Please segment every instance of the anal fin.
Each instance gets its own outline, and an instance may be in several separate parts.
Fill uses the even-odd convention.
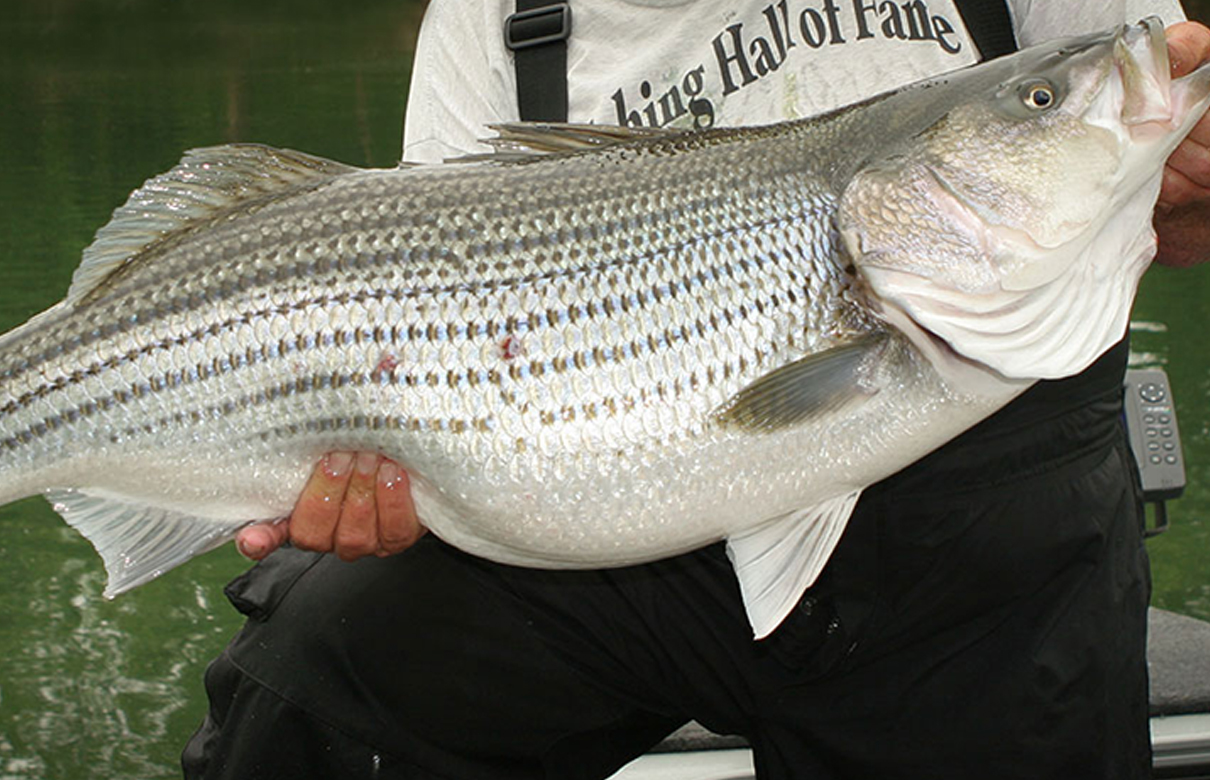
[[[46,497],[61,516],[91,542],[104,563],[109,578],[103,596],[111,598],[155,578],[178,565],[231,539],[248,521],[207,519],[108,497],[93,496],[78,490],[47,491]]]

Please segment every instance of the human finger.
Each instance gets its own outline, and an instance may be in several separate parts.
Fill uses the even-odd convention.
[[[1182,206],[1201,200],[1210,200],[1210,149],[1199,144],[1186,141],[1179,146],[1169,158],[1164,171],[1164,177],[1159,197],[1159,203],[1168,206]]]
[[[333,452],[324,456],[315,467],[296,504],[289,523],[291,541],[300,549],[329,552],[333,549],[333,539],[340,516],[344,496],[352,474],[353,454],[348,452]]]
[[[392,461],[384,460],[378,469],[376,494],[378,523],[378,555],[383,556],[398,553],[414,544],[426,532],[417,517],[410,489],[410,482],[405,471]]]
[[[381,458],[376,453],[362,452],[355,455],[351,478],[348,483],[341,507],[340,516],[333,538],[335,552],[343,560],[350,561],[376,552],[378,548],[378,524],[375,495],[377,483],[376,476]]]
[[[256,561],[262,560],[284,543],[289,536],[288,520],[271,522],[257,523],[247,526],[238,532],[236,538],[237,548],[242,555]]]
[[[1191,72],[1202,63],[1210,59],[1210,29],[1199,23],[1187,21],[1175,24],[1165,29],[1165,33],[1168,50],[1169,67],[1172,77],[1178,78]]]
[[[1162,213],[1166,210],[1177,208],[1202,200],[1208,192],[1205,187],[1201,186],[1174,167],[1169,166],[1164,168],[1164,183],[1160,190],[1157,213]]]
[[[1179,207],[1210,199],[1210,117],[1204,115],[1168,159],[1159,198],[1160,207]],[[1169,64],[1173,78],[1183,76],[1210,59],[1210,29],[1196,22],[1183,22],[1165,29],[1168,48]]]

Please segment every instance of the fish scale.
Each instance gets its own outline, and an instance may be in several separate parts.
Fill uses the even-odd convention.
[[[551,282],[568,275],[540,269],[526,280],[505,279],[492,283],[479,283],[475,298],[467,298],[464,304],[472,304],[489,324],[480,326],[473,315],[462,313],[468,322],[448,328],[441,322],[428,322],[424,327],[410,326],[406,341],[393,339],[379,346],[403,351],[408,366],[443,365],[437,354],[443,345],[453,339],[448,331],[509,333],[527,337],[540,335],[545,323],[569,320],[567,310],[574,307],[580,319],[590,321],[619,317],[627,313],[619,302],[633,298],[637,301],[652,299],[634,285],[636,274],[608,273],[609,267],[621,265],[624,261],[612,260],[597,265],[595,284],[583,277],[574,286],[576,293],[571,303],[560,299],[558,286]],[[297,325],[289,329],[293,340],[279,343],[278,353],[284,358],[295,352],[317,349],[346,346],[350,332],[338,326],[349,318],[342,306],[361,312],[364,321],[383,317],[383,311],[363,312],[365,305],[386,299],[430,301],[445,294],[456,295],[456,289],[435,290],[411,287],[383,290],[386,280],[367,275],[366,279],[316,281],[326,294],[291,302],[287,310],[305,315],[311,330]],[[170,328],[167,335],[153,341],[133,335],[124,354],[115,360],[128,365],[160,350],[194,350],[205,358],[198,360],[196,354],[179,381],[172,372],[159,381],[166,385],[203,382],[251,364],[246,351],[225,349],[218,342],[236,328],[242,329],[268,315],[268,310],[250,311],[244,310],[223,321],[184,333],[178,328]],[[590,328],[583,329],[596,336],[596,346],[582,351],[590,358],[577,361],[582,365],[600,367],[619,364],[615,377],[640,357],[641,350],[628,345],[641,343],[653,333],[634,332],[642,324],[630,321],[624,333],[617,327],[607,349],[599,345],[608,330]],[[212,279],[213,275],[201,270],[195,279],[184,278],[177,286],[181,298],[197,298],[186,290],[193,284],[204,290],[218,290],[216,295],[202,294],[204,300],[229,298],[243,287],[240,280]],[[510,366],[506,376],[515,382],[547,373],[551,361],[523,360]],[[135,287],[109,306],[112,311],[128,310],[131,305],[137,306],[143,288]],[[691,288],[701,285],[700,296],[715,292],[704,284],[705,275],[700,269],[687,285],[684,279],[656,283]],[[344,273],[370,265],[361,261],[367,255],[351,253],[340,257],[338,272]],[[708,274],[716,279],[733,277],[747,272],[732,263]],[[138,392],[139,384],[107,396],[119,407]],[[356,244],[360,222],[343,225],[341,233],[345,244]],[[401,378],[404,384],[449,386],[438,374],[419,382],[408,382],[408,375]],[[347,383],[363,385],[362,374],[352,374],[330,384],[339,387]],[[328,208],[346,217],[345,198],[336,198]],[[520,288],[527,294],[505,300],[492,294]],[[698,323],[694,337],[704,338],[709,330]],[[188,307],[175,319],[188,323]],[[156,316],[154,312],[132,318],[136,322]],[[228,236],[221,234],[210,238],[211,243],[219,243]],[[246,335],[231,339],[238,345],[250,340]],[[613,385],[629,386],[628,378],[614,380]],[[179,265],[192,266],[194,262],[186,255]],[[238,269],[223,269],[228,277],[238,275]],[[253,248],[256,241],[231,240]],[[310,237],[302,235],[297,244],[305,246]],[[690,340],[690,333],[681,331],[681,340]],[[585,297],[585,290],[596,291],[596,297]],[[278,272],[277,279],[289,279],[289,275]],[[353,330],[358,340],[362,339],[362,330]],[[255,298],[257,288],[253,285],[250,297]],[[551,410],[541,410],[538,417],[549,414]],[[291,249],[288,245],[282,251],[289,256]],[[285,394],[268,393],[269,399]],[[724,311],[723,318],[733,317],[729,311]],[[80,348],[90,345],[86,337]],[[660,336],[670,343],[676,340]],[[45,392],[41,387],[33,393]],[[554,307],[561,304],[562,312]],[[351,280],[356,286],[348,288]],[[405,311],[403,319],[410,319]]]
[[[919,323],[951,306],[997,295],[948,283],[971,276],[910,256],[896,243],[955,247],[949,260],[987,248],[980,268],[1047,262],[965,215],[961,188],[942,181],[965,162],[959,153],[930,168],[970,114],[989,110],[996,135],[1062,145],[1080,111],[1033,122],[1003,85],[1042,77],[1093,113],[1113,94],[1115,40],[1156,41],[1154,27],[1143,26],[1012,57],[818,118],[768,127],[676,134],[569,126],[504,126],[494,159],[366,171],[296,152],[246,145],[197,150],[132,194],[88,249],[65,301],[0,339],[0,502],[42,491],[98,548],[111,575],[107,595],[126,590],[229,538],[247,521],[285,517],[317,458],[331,450],[376,450],[406,468],[419,517],[436,535],[469,552],[512,564],[560,568],[626,565],[668,556],[725,538],[757,636],[771,632],[826,562],[862,489],[912,462],[1006,404],[1036,377],[1004,374],[957,336],[943,340]],[[1054,288],[1117,312],[1134,292],[1126,277],[1110,292],[1087,287],[1114,274],[1063,275]],[[1015,149],[997,141],[994,155],[973,159],[990,191]],[[1146,221],[1122,219],[1105,254],[1133,252]],[[1072,363],[1092,359],[1109,334],[1092,329]],[[1116,157],[1073,173],[1073,192],[1086,172],[1112,169]],[[1052,254],[1080,253],[1087,236],[1070,239]],[[1107,142],[1094,149],[1146,167]],[[995,206],[971,203],[973,214],[993,213]],[[1125,207],[1110,198],[1103,219]],[[1210,92],[1202,75],[1189,92]],[[968,138],[954,148],[978,153]],[[1134,78],[1132,90],[1159,82]],[[986,327],[973,315],[961,327]]]

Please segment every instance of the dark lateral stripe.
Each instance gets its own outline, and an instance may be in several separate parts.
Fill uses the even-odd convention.
[[[723,226],[685,241],[672,242],[637,253],[624,252],[621,256],[601,262],[585,264],[569,269],[557,269],[510,279],[410,288],[406,290],[364,290],[319,296],[287,306],[266,308],[174,339],[151,343],[137,351],[110,359],[121,361],[168,346],[180,345],[239,324],[248,324],[258,317],[275,314],[289,314],[311,306],[393,300],[397,302],[425,297],[437,298],[461,294],[486,295],[524,288],[542,282],[551,283],[604,273],[617,268],[640,268],[659,261],[662,257],[709,242],[719,241],[769,229],[783,228],[793,224],[810,226],[814,204],[804,204],[804,209],[743,225]],[[0,370],[0,379],[14,382],[50,359],[64,359],[105,339],[130,331],[141,323],[163,318],[165,309],[175,316],[189,314],[233,296],[244,289],[228,283],[219,289],[208,288],[205,295],[197,291],[182,294],[157,308],[138,309],[86,333],[78,333],[66,340]],[[296,263],[272,275],[280,283],[306,278],[312,274],[317,263],[324,262],[334,269],[340,269],[342,258],[322,259]],[[73,372],[72,377],[94,375],[110,365],[96,363]],[[193,280],[181,280],[176,287],[187,289]],[[735,271],[729,265],[722,268],[731,276]],[[620,225],[637,218],[624,217]],[[13,411],[7,404],[0,413]],[[353,269],[361,264],[347,263]],[[590,255],[589,246],[581,250]],[[601,241],[611,236],[605,232]],[[623,233],[613,238],[627,238]],[[713,274],[719,269],[705,269]],[[686,211],[694,213],[693,209],[682,207]]]
[[[297,379],[198,409],[186,410],[144,425],[130,427],[112,437],[115,444],[124,438],[145,434],[153,434],[165,428],[200,422],[217,415],[227,415],[245,412],[286,399],[345,386],[360,387],[375,384],[399,383],[383,374],[355,372],[346,374],[317,374]],[[426,430],[431,429],[452,431],[456,433],[490,428],[493,424],[490,418],[475,418],[468,420],[453,418],[423,418],[360,413],[346,417],[333,417],[289,423],[254,435],[268,439],[274,432],[287,430],[295,432],[300,429],[318,432],[355,429]]]
[[[731,263],[703,268],[674,280],[652,284],[640,290],[611,296],[561,309],[551,309],[501,321],[433,323],[375,327],[303,334],[292,340],[284,337],[278,342],[277,351],[284,353],[324,346],[370,343],[397,346],[405,342],[427,341],[434,342],[515,336],[592,318],[645,309],[726,279],[757,275],[765,266],[778,262],[773,255],[757,255],[750,258],[739,257]],[[209,337],[216,337],[240,327],[253,327],[256,322],[274,316],[289,316],[307,310],[338,305],[397,302],[426,294],[480,292],[465,285],[452,285],[445,288],[404,293],[388,290],[358,291],[319,296],[290,304],[269,307],[199,328],[187,334],[147,343],[126,353],[98,361],[15,398],[0,407],[0,414],[16,414],[47,395],[161,350],[184,349]],[[230,354],[215,359],[214,373],[224,373],[228,364],[241,366],[258,363],[257,353],[274,347],[262,343],[259,350],[249,346],[244,355]],[[541,273],[499,288],[519,287],[548,279]],[[617,264],[634,262],[613,261],[586,268],[582,273],[591,275]],[[159,377],[163,387],[176,387],[181,371]],[[797,291],[789,288],[782,293],[790,304],[797,303]],[[736,314],[724,309],[710,318],[723,317],[729,324]],[[780,302],[775,292],[768,302],[775,306]],[[665,331],[663,342],[676,340]],[[195,368],[200,374],[207,371],[204,364]],[[757,300],[754,304],[759,311],[765,302]],[[650,334],[648,339],[660,340],[660,334]],[[737,316],[745,319],[748,314],[741,309]],[[806,288],[801,290],[804,300],[809,293]],[[150,390],[159,390],[152,379]],[[721,327],[715,321],[709,330]],[[698,323],[696,331],[706,330]]]
[[[141,430],[157,430],[171,423],[199,422],[212,416],[271,403],[279,397],[352,384],[360,387],[370,383],[412,386],[443,386],[456,390],[465,385],[500,384],[503,372],[516,382],[544,375],[637,360],[681,343],[707,339],[735,321],[795,299],[794,292],[774,292],[767,299],[754,301],[751,309],[742,306],[736,313],[725,310],[616,345],[594,345],[577,351],[573,355],[463,371],[450,370],[420,375],[397,371],[365,371],[315,375],[295,379],[241,398],[222,401],[199,409],[184,410],[154,423],[126,429],[125,436]],[[355,331],[319,331],[221,356],[189,368],[166,372],[55,414],[0,441],[0,449],[11,450],[27,445],[50,432],[156,392],[203,382],[220,375],[313,349],[370,342],[397,346],[392,342],[379,341],[376,337],[387,332],[381,328]],[[701,376],[695,370],[663,390],[678,398],[686,390],[728,379],[748,368],[748,358],[738,355],[734,362],[722,360],[719,365],[700,366]],[[562,408],[542,413],[567,418],[567,410]],[[752,361],[759,364],[765,356],[756,354]],[[396,335],[407,332],[401,327],[391,330]]]
[[[256,438],[266,441],[276,439],[290,439],[301,435],[362,430],[376,431],[380,430],[397,431],[437,431],[461,433],[491,429],[493,423],[490,418],[475,418],[471,420],[444,418],[409,418],[398,416],[376,415],[359,415],[347,418],[329,417],[304,420],[276,426],[271,429],[254,434]]]

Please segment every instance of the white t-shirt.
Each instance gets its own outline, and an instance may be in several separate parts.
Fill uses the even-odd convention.
[[[908,83],[976,63],[979,55],[952,0],[771,0],[743,4],[733,0],[572,0],[573,29],[568,46],[569,121],[696,128],[761,123],[813,115]],[[489,134],[486,124],[519,119],[513,57],[504,44],[504,20],[515,11],[515,0],[433,0],[421,28],[406,116],[404,159],[427,162],[485,149],[476,142]],[[1104,29],[1153,14],[1170,24],[1185,19],[1178,0],[1008,0],[1019,44],[1024,47],[1052,38]]]

